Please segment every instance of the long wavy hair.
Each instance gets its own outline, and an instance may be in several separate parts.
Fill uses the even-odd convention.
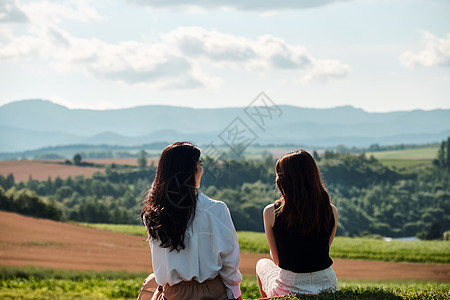
[[[281,198],[275,202],[280,204],[275,212],[289,228],[295,227],[296,230],[305,235],[312,235],[324,232],[330,233],[334,225],[334,219],[329,195],[321,179],[320,173],[316,163],[311,155],[306,150],[298,150],[287,154],[278,160],[276,164],[276,184],[281,194]]]
[[[159,162],[156,175],[151,187],[148,192],[146,198],[145,203],[140,215],[147,229],[149,235],[152,239],[160,241],[160,246],[164,248],[170,248],[171,251],[185,249],[185,233],[194,218],[198,194],[195,179],[201,152],[196,146],[188,142],[176,142],[166,147],[162,153]]]

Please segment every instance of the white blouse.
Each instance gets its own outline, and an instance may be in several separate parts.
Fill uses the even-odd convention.
[[[186,231],[185,242],[185,249],[179,251],[162,248],[158,240],[149,239],[152,256],[153,271],[156,278],[156,282],[160,285],[168,284],[172,286],[182,281],[188,281],[195,280],[201,283],[220,275],[226,287],[227,294],[228,298],[233,299],[237,298],[241,295],[240,288],[240,284],[242,277],[238,268],[240,263],[240,257],[238,241],[235,229],[228,208],[225,203],[211,199],[203,193],[199,193],[195,215],[193,221]]]

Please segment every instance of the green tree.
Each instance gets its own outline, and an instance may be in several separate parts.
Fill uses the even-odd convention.
[[[13,186],[14,186],[15,181],[14,177],[12,173],[10,173],[6,178],[6,183],[5,190],[7,190]]]
[[[450,170],[450,137],[447,138],[446,153],[447,151],[446,160],[447,165],[446,163],[446,165],[448,170]]]
[[[141,150],[140,155],[138,159],[138,165],[140,169],[145,169],[147,165],[147,161],[146,156],[147,154],[145,150]]]
[[[438,222],[434,222],[428,229],[417,234],[417,237],[421,239],[429,240],[442,239],[443,235],[442,227]]]
[[[81,163],[82,158],[80,154],[78,153],[74,155],[73,160],[74,164],[76,165],[80,165]]]
[[[317,151],[315,149],[313,152],[313,157],[316,162],[319,162],[320,161],[320,157]]]

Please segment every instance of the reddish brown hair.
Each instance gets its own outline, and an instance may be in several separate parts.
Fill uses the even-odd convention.
[[[319,170],[312,156],[306,150],[298,150],[287,154],[278,160],[276,164],[276,183],[282,197],[277,202],[281,205],[276,209],[276,214],[282,217],[283,222],[290,228],[294,226],[302,233],[306,235],[322,232],[330,232],[333,227],[330,228],[331,219],[333,215],[330,198],[328,193],[322,181]]]

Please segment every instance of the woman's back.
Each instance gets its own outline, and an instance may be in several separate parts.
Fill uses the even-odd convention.
[[[305,235],[295,227],[288,227],[283,220],[282,215],[276,215],[273,227],[273,231],[275,238],[279,262],[279,267],[293,272],[300,273],[313,272],[325,269],[331,266],[333,262],[329,255],[329,240],[335,223],[334,218],[331,218],[328,231],[324,231],[314,234]],[[279,203],[275,203],[275,210],[279,207]]]
[[[199,193],[197,205],[194,219],[191,225],[186,232],[185,245],[185,249],[178,251],[168,248],[159,246],[159,241],[150,239],[150,243],[152,251],[152,259],[153,269],[157,279],[158,283],[173,285],[183,281],[188,281],[195,280],[201,283],[208,279],[221,275],[225,285],[232,289],[238,290],[241,279],[241,275],[238,270],[239,262],[239,252],[238,243],[228,208],[223,202],[212,200],[202,193]],[[227,264],[223,264],[220,255],[226,256],[228,260]]]
[[[263,214],[265,231],[270,250],[272,260],[262,259],[258,261],[256,269],[260,290],[263,297],[290,294],[288,293],[317,294],[323,290],[338,290],[338,285],[336,276],[331,266],[333,262],[329,255],[329,248],[334,238],[337,225],[337,210],[331,203],[329,195],[322,181],[320,172],[312,156],[304,150],[299,150],[287,154],[278,160],[275,167],[276,173],[276,185],[281,195],[279,199],[265,208]]]
[[[156,175],[151,187],[148,192],[141,214],[142,219],[147,229],[152,255],[152,262],[154,273],[149,280],[156,280],[159,286],[152,299],[188,300],[193,299],[232,299],[236,298],[241,299],[240,287],[241,275],[238,269],[240,260],[238,240],[229,211],[225,203],[209,199],[206,195],[198,192],[203,172],[200,149],[188,142],[176,142],[166,147],[162,153],[159,161]]]

